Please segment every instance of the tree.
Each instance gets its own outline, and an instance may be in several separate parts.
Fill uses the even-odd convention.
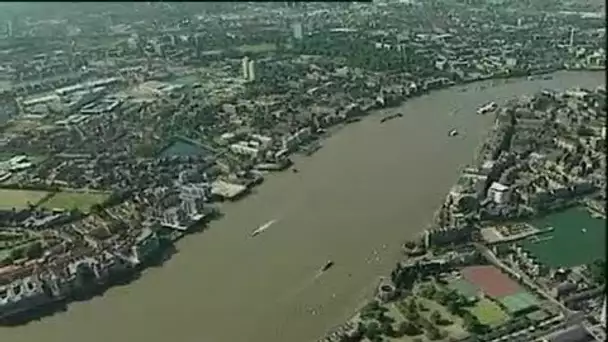
[[[375,311],[379,309],[380,307],[379,302],[375,300],[371,300],[363,309],[363,311]]]
[[[431,313],[430,318],[431,322],[435,323],[436,324],[440,324],[441,320],[442,322],[442,317],[440,313],[436,310],[435,310]]]
[[[458,314],[460,313],[462,308],[461,307],[462,302],[458,301],[452,301],[448,303],[447,302],[447,307],[448,311],[452,314]]]
[[[407,306],[407,310],[413,312],[417,311],[417,303],[415,299],[416,298],[412,298],[408,301]]]
[[[435,293],[434,297],[433,299],[437,302],[442,305],[446,305],[448,301],[448,297],[446,293],[445,292],[441,290],[437,290]]]
[[[420,316],[418,311],[417,302],[413,298],[408,301],[404,303],[403,304],[403,310],[404,308],[406,318],[412,321],[416,321]]]
[[[10,254],[10,258],[13,260],[18,260],[24,258],[25,254],[25,249],[23,248],[15,248],[11,250]]]
[[[28,259],[36,259],[40,258],[43,254],[44,250],[41,241],[37,241],[26,247],[25,254],[26,255]]]
[[[423,302],[418,302],[418,310],[422,312],[425,312],[429,310],[424,304]]]
[[[419,335],[421,332],[419,328],[410,321],[404,321],[399,324],[398,330],[399,334],[403,335],[412,336]]]
[[[459,295],[456,291],[452,290],[450,290],[446,295],[447,302],[456,302],[460,300],[460,296]]]
[[[392,325],[391,322],[387,321],[383,321],[382,323],[381,321],[381,331],[383,335],[391,337],[395,335],[395,330],[394,330]]]
[[[376,320],[380,322],[381,323],[393,323],[394,321],[394,319],[392,317],[385,314],[385,311],[377,311],[376,318]]]
[[[382,316],[386,309],[384,311],[377,301],[374,300],[370,302],[361,310],[361,317],[365,319],[376,319],[380,316]]]
[[[427,330],[427,337],[431,340],[437,340],[442,338],[442,334],[440,330],[436,327],[434,325],[430,325],[430,326]]]
[[[351,342],[353,339],[347,335],[343,334],[342,334],[339,339],[339,342]]]
[[[485,329],[485,327],[480,323],[476,317],[467,312],[466,311],[463,315],[463,325],[465,329],[466,330],[471,333],[476,334],[480,334],[484,333]]]
[[[376,322],[373,321],[368,324],[367,324],[364,335],[369,339],[372,340],[374,339],[381,334],[380,325]]]
[[[418,311],[414,310],[415,311],[407,311],[405,315],[407,319],[413,321],[417,321],[420,317],[420,315]]]
[[[103,209],[101,205],[99,204],[93,204],[90,208],[91,212],[95,214],[100,213]]]
[[[432,284],[427,284],[429,285],[424,285],[421,290],[421,295],[422,297],[430,299],[434,297],[437,291],[436,287]]]
[[[359,337],[365,336],[364,335],[366,330],[366,326],[361,322],[358,322],[357,324],[356,331],[355,335]]]

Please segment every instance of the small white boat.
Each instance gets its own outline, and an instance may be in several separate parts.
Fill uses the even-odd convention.
[[[278,220],[271,220],[262,225],[253,231],[252,230],[251,237],[254,237],[262,233],[263,232],[275,223]]]
[[[458,135],[460,133],[455,129],[453,129],[449,131],[448,134],[449,137],[454,137]]]
[[[491,102],[482,106],[477,109],[477,114],[481,115],[492,112],[498,108],[498,106],[495,102]]]

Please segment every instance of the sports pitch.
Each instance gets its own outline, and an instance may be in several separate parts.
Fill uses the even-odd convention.
[[[471,314],[473,314],[478,319],[481,324],[487,325],[491,327],[499,326],[505,323],[510,317],[496,304],[489,300],[484,298],[478,301],[473,308],[470,309]]]
[[[26,190],[0,189],[0,210],[12,210],[14,207],[16,210],[28,208],[28,204],[35,205],[49,195],[49,192],[44,191]]]
[[[84,212],[88,212],[92,205],[101,203],[109,196],[108,194],[100,193],[72,192],[59,192],[54,195],[44,202],[43,206],[49,209],[63,209],[67,210],[74,209],[78,209]]]

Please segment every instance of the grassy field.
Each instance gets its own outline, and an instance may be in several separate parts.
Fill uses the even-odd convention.
[[[496,304],[485,298],[478,301],[474,307],[470,309],[471,314],[477,317],[480,323],[492,327],[499,326],[505,323],[510,317]]]
[[[270,52],[276,50],[276,45],[271,43],[262,43],[264,44],[247,45],[243,45],[237,48],[242,52],[245,53],[249,52],[251,53]]]
[[[19,209],[23,209],[28,207],[28,203],[36,204],[50,193],[44,191],[24,190],[0,189],[0,209],[7,210],[11,210],[12,208]]]
[[[421,316],[431,321],[431,314],[435,311],[439,312],[441,316],[450,323],[440,326],[439,325],[440,330],[447,334],[444,339],[451,338],[458,339],[467,337],[470,334],[463,329],[463,319],[448,312],[447,308],[436,302],[419,296],[414,296],[415,299],[419,306],[419,312]],[[395,318],[396,322],[400,322],[407,319],[405,317],[405,312],[402,312],[401,307],[397,304],[390,304],[388,307],[390,316]],[[392,342],[410,342],[418,339],[422,341],[430,341],[426,335],[423,334],[415,336],[405,336],[398,338],[388,339]]]
[[[88,212],[91,206],[102,202],[109,196],[108,194],[100,193],[72,192],[59,192],[48,199],[43,205],[49,209],[64,209],[68,210],[73,209],[78,209],[84,212]]]

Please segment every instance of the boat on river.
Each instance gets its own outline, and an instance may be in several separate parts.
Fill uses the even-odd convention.
[[[260,234],[266,230],[276,222],[276,220],[271,220],[260,226],[251,233],[251,237],[254,237]]]
[[[332,260],[328,260],[321,269],[321,272],[324,272],[330,269],[334,264],[334,263]]]
[[[494,102],[490,102],[482,106],[477,109],[477,113],[478,115],[482,115],[495,111],[498,107],[498,105]]]
[[[403,117],[403,114],[401,113],[397,113],[395,114],[389,115],[382,118],[380,122],[383,123],[384,123],[391,120],[398,118]]]

